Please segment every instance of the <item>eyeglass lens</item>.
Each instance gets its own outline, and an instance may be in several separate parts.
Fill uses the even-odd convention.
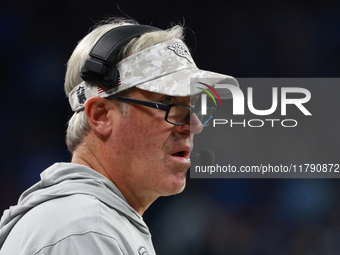
[[[167,118],[167,121],[178,124],[181,123],[185,123],[186,121],[192,113],[196,113],[198,119],[201,121],[202,125],[205,125],[211,118],[214,114],[214,108],[207,108],[207,113],[206,115],[202,115],[200,109],[197,109],[192,112],[188,106],[179,105],[175,105],[170,108]]]

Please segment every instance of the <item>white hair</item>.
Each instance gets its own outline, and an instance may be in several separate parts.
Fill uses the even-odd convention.
[[[64,87],[67,97],[72,90],[74,88],[83,81],[80,75],[80,70],[84,65],[86,60],[90,58],[89,54],[97,41],[107,32],[115,27],[126,25],[131,25],[138,24],[133,20],[129,20],[120,18],[116,18],[101,23],[96,27],[78,43],[67,64],[67,68]],[[173,39],[183,39],[184,35],[183,26],[177,25],[169,29],[147,33],[137,38],[132,39],[126,46],[124,46],[118,54],[116,62],[153,45]],[[77,112],[75,112],[69,121],[66,136],[66,143],[69,150],[73,153],[78,146],[82,143],[90,128],[90,126],[84,110]],[[124,106],[124,102],[119,104],[123,114],[126,114],[128,109]],[[123,96],[121,93],[126,95],[132,90],[126,90],[114,96],[113,99],[117,96]]]

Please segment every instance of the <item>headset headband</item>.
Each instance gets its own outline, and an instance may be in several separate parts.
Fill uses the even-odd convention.
[[[110,88],[116,85],[119,77],[119,73],[115,66],[117,62],[115,58],[120,49],[128,43],[132,39],[141,35],[149,32],[160,31],[161,29],[154,27],[146,25],[127,25],[121,26],[112,29],[103,35],[97,42],[92,49],[90,53],[91,58],[85,62],[84,66],[81,70],[81,76],[83,80],[92,83],[103,86],[106,88]]]

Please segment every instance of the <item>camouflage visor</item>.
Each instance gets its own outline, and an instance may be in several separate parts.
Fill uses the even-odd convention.
[[[120,77],[116,85],[112,88],[107,89],[97,85],[90,84],[87,82],[83,82],[76,86],[69,94],[69,101],[73,111],[78,111],[83,109],[87,99],[94,96],[108,97],[115,94],[132,87],[136,87],[140,89],[172,96],[191,96],[203,92],[199,87],[198,83],[208,83],[213,87],[217,84],[229,84],[238,86],[237,80],[231,76],[198,69],[187,47],[182,40],[177,39],[173,39],[168,41],[154,45],[124,59],[116,64]],[[224,89],[220,94],[221,98],[231,98],[231,94]],[[192,80],[200,81],[193,84]]]

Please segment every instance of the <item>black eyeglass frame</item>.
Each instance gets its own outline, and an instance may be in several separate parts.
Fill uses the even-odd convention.
[[[192,113],[198,113],[199,109],[197,109],[188,105],[182,104],[165,104],[157,102],[149,101],[138,99],[131,98],[125,97],[117,97],[116,99],[118,100],[132,103],[149,107],[165,111],[166,112],[165,117],[165,121],[174,125],[183,125],[187,123],[190,118]],[[184,122],[179,123],[175,123],[168,120],[168,115],[170,111],[171,107],[173,107],[174,106],[184,106],[189,108],[190,112],[186,117]]]

